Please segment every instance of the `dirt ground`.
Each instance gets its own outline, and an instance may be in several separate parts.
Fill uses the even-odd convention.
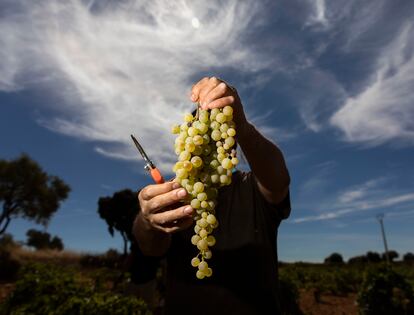
[[[318,303],[315,298],[314,290],[309,290],[307,291],[300,291],[300,307],[302,311],[305,315],[358,315],[358,310],[356,302],[357,295],[354,293],[349,294],[346,296],[337,296],[325,294],[322,294]]]

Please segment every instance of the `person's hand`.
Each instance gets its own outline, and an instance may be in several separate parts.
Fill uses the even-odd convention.
[[[193,222],[192,215],[194,211],[191,206],[187,205],[179,206],[179,202],[183,200],[187,195],[187,191],[175,182],[165,182],[167,183],[153,185],[149,185],[143,188],[138,195],[138,198],[141,209],[140,216],[148,225],[157,230],[170,234],[187,228],[191,226]]]
[[[233,107],[233,117],[235,122],[238,127],[243,127],[247,121],[244,113],[242,104],[236,89],[224,81],[215,77],[206,77],[202,79],[192,87],[190,98],[192,102],[198,102],[202,109],[222,108],[228,105]]]

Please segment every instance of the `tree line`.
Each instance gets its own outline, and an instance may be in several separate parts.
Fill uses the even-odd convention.
[[[348,264],[375,263],[386,261],[386,253],[381,254],[377,252],[368,251],[365,255],[360,255],[349,258],[347,262]],[[341,254],[337,253],[333,253],[325,258],[323,263],[330,264],[341,264],[345,263],[345,262]],[[408,252],[402,256],[402,262],[413,263],[414,261],[414,253]],[[400,257],[399,253],[393,249],[388,252],[388,257],[391,263],[392,262]]]

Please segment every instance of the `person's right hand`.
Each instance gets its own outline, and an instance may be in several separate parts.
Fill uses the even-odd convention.
[[[192,215],[194,211],[190,205],[184,205],[180,206],[179,202],[183,200],[187,195],[186,190],[179,185],[181,184],[174,182],[166,182],[162,184],[150,185],[143,188],[138,195],[138,198],[141,209],[140,217],[154,229],[170,234],[187,228],[191,226],[193,222]]]

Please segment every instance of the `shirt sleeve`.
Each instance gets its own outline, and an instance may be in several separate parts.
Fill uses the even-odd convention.
[[[256,178],[252,172],[249,172],[247,176],[249,176],[256,194],[260,199],[262,204],[264,208],[269,210],[270,211],[272,216],[275,215],[278,220],[281,221],[288,218],[290,215],[291,209],[290,192],[289,190],[287,194],[283,200],[277,204],[274,204],[267,201],[264,197],[259,188],[258,183]]]

